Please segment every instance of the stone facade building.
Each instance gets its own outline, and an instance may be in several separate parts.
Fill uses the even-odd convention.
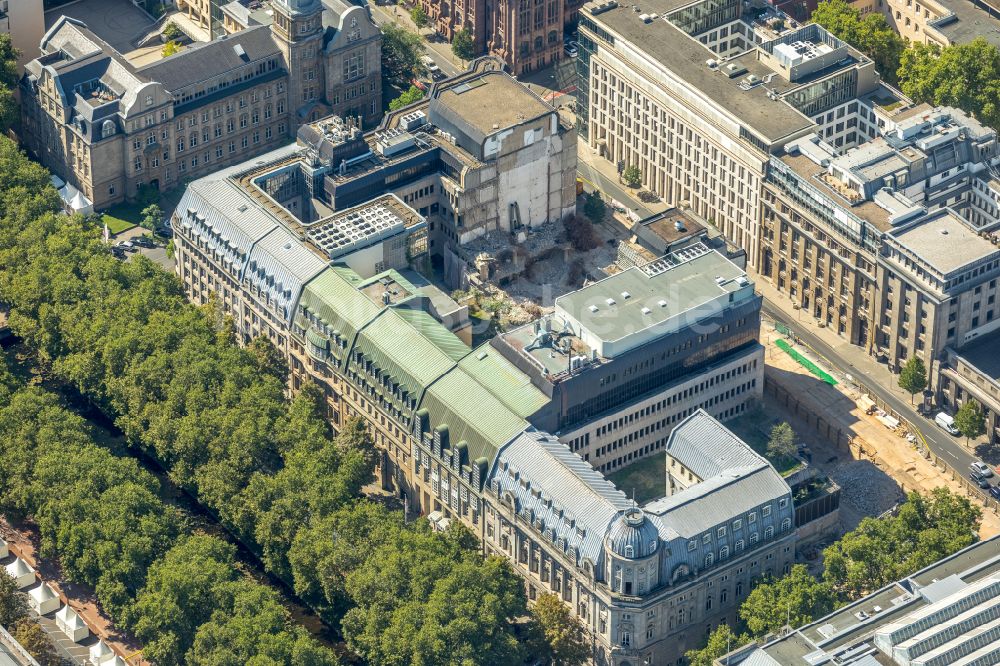
[[[990,239],[1000,223],[1000,186],[993,173],[999,158],[995,133],[956,109],[920,107],[891,118],[880,118],[883,136],[840,156],[816,136],[796,140],[772,159],[764,191],[759,271],[808,315],[848,341],[886,359],[896,372],[910,356],[921,355],[935,385],[945,348],[959,348],[993,329],[997,315],[992,278],[997,249]]]
[[[750,264],[757,265],[762,190],[770,156],[795,139],[815,131],[840,150],[855,146],[877,134],[871,95],[883,90],[872,61],[815,24],[789,29],[764,41],[742,17],[743,2],[703,2],[689,7],[671,0],[660,0],[637,11],[611,0],[586,4],[581,14],[578,96],[580,129],[592,150],[622,170],[635,165],[642,175],[642,185],[672,205],[686,208],[717,226],[729,241],[747,251]]]
[[[742,269],[699,241],[683,246],[652,263],[632,268],[559,298],[553,314],[472,348],[466,330],[469,312],[421,276],[434,234],[429,197],[425,168],[440,179],[460,177],[456,146],[503,153],[505,141],[543,143],[559,125],[555,115],[504,124],[509,110],[484,102],[499,90],[523,109],[533,94],[511,86],[506,73],[483,71],[438,84],[428,101],[401,111],[387,121],[402,131],[371,136],[377,156],[356,152],[360,130],[341,123],[303,127],[299,143],[191,182],[174,215],[177,272],[191,300],[204,304],[212,297],[231,318],[242,341],[265,335],[289,359],[292,391],[314,382],[325,394],[328,418],[336,430],[349,418],[362,417],[381,453],[377,471],[382,486],[402,496],[410,512],[426,515],[438,528],[460,520],[478,535],[486,552],[506,556],[525,581],[530,599],[547,592],[559,595],[593,635],[595,662],[608,666],[675,663],[719,623],[730,619],[757,579],[787,570],[793,560],[796,529],[791,489],[774,469],[715,419],[731,417],[761,394],[763,365],[757,336],[760,300]],[[640,508],[601,473],[659,451],[667,452],[662,498]],[[345,181],[326,176],[343,174],[371,159],[373,163]],[[373,196],[359,203],[363,190],[339,189],[351,183],[372,187]],[[479,124],[499,129],[467,144]],[[428,124],[415,114],[420,111],[449,120]],[[408,151],[410,140],[422,142],[421,151]],[[450,127],[456,142],[439,141]],[[440,151],[428,167],[426,151]],[[454,100],[477,90],[485,96]],[[475,120],[452,112],[478,112]],[[498,187],[492,178],[480,187]]]
[[[850,4],[864,14],[875,12],[883,14],[889,25],[910,42],[943,46],[968,43],[977,38],[982,38],[995,45],[1000,46],[1000,11],[988,3],[978,3],[968,0],[853,0]]]
[[[419,0],[420,6],[426,11],[435,30],[450,42],[456,33],[465,27],[472,37],[476,53],[487,53],[500,57],[514,74],[523,75],[556,64],[564,57],[564,29],[577,21],[582,0]]]
[[[46,34],[41,43],[42,55],[29,63],[21,85],[23,142],[46,166],[75,187],[98,209],[135,196],[143,185],[165,191],[189,179],[283,145],[300,124],[336,109],[361,116],[364,122],[374,123],[381,114],[380,61],[380,33],[361,8],[347,8],[339,15],[315,1],[278,0],[273,6],[278,27],[255,25],[227,37],[200,44],[138,68],[77,20],[61,17]]]

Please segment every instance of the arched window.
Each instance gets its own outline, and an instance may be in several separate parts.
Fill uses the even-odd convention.
[[[106,138],[113,135],[116,131],[114,122],[110,120],[105,120],[102,125],[102,138]]]
[[[786,531],[790,528],[791,524],[791,520],[788,518],[786,518],[782,521],[781,525],[781,529],[782,531]]]
[[[714,554],[712,553],[708,553],[705,557],[705,567],[709,567],[713,565],[714,561]]]
[[[626,545],[624,549],[624,556],[628,558],[633,558],[634,556],[634,549],[632,545]]]

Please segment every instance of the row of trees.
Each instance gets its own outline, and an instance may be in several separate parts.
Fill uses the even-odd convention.
[[[864,15],[844,0],[823,0],[812,14],[811,19],[873,59],[877,69],[887,82],[898,85],[903,93],[917,101],[960,108],[989,126],[1000,127],[1000,49],[980,37],[968,43],[941,47],[937,45],[911,44],[896,33],[881,14],[873,12]]]
[[[276,592],[243,576],[236,567],[233,547],[215,537],[190,534],[183,514],[161,500],[158,480],[129,457],[119,457],[96,444],[87,422],[61,405],[57,396],[39,388],[19,386],[5,365],[0,365],[0,512],[13,517],[32,516],[41,536],[41,555],[58,559],[66,578],[92,587],[105,612],[121,627],[131,630],[146,644],[146,655],[160,665],[250,663],[251,658],[266,658],[277,664],[337,664],[335,655],[312,640],[301,627],[293,625]],[[39,629],[24,626],[23,599],[0,580],[0,622],[18,629],[46,663],[59,663],[45,651],[47,640],[36,640]]]
[[[804,565],[794,565],[789,574],[777,579],[766,580],[754,587],[739,608],[740,626],[736,629],[723,624],[710,634],[704,647],[686,654],[692,666],[711,666],[713,660],[740,646],[778,631],[787,625],[797,627],[830,613],[839,606],[862,597],[976,542],[982,511],[966,498],[952,493],[945,488],[939,488],[927,495],[911,493],[895,515],[878,518],[865,517],[857,527],[823,551],[824,570],[821,578],[813,577]]]
[[[177,279],[140,257],[125,263],[112,258],[94,221],[61,215],[46,171],[30,161],[10,141],[0,138],[0,300],[11,305],[9,324],[32,351],[41,369],[111,417],[130,443],[160,461],[172,482],[193,495],[233,533],[257,552],[268,571],[283,578],[334,627],[341,627],[348,646],[371,663],[520,663],[526,650],[515,638],[515,620],[528,614],[522,585],[505,561],[480,556],[469,533],[431,533],[425,521],[405,526],[401,515],[359,498],[362,486],[373,479],[374,446],[361,421],[347,422],[333,442],[318,390],[308,385],[291,401],[284,398],[288,366],[265,338],[240,348],[229,325],[212,305],[199,309],[187,303]],[[12,486],[0,496],[5,506],[40,523],[45,555],[58,557],[70,579],[93,585],[104,609],[151,645],[149,654],[162,664],[195,648],[225,650],[236,640],[223,625],[202,633],[201,625],[216,619],[277,622],[274,612],[241,613],[239,604],[273,598],[271,590],[246,590],[246,581],[212,579],[202,591],[206,603],[188,604],[204,615],[183,619],[172,633],[151,633],[168,618],[143,623],[144,612],[169,607],[167,601],[143,602],[143,590],[152,594],[164,586],[148,579],[181,578],[181,572],[218,568],[195,566],[197,558],[231,564],[227,546],[198,541],[156,567],[157,557],[184,535],[183,521],[159,502],[156,480],[129,461],[108,462],[77,426],[62,429],[54,441],[70,441],[88,455],[75,466],[104,470],[104,485],[46,491],[16,479],[76,478],[60,456],[61,448],[37,447],[45,456],[4,455],[2,475]],[[30,439],[51,431],[50,425],[20,414],[5,431]],[[99,517],[100,528],[81,528],[84,508]],[[541,640],[534,655],[552,650]],[[286,663],[311,663],[292,656]],[[104,556],[121,552],[125,561]]]

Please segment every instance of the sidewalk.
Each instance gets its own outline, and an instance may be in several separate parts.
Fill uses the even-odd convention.
[[[598,190],[604,195],[605,200],[613,199],[623,206],[635,212],[642,219],[671,208],[662,200],[649,203],[641,202],[636,195],[639,190],[633,190],[620,183],[616,166],[600,156],[588,145],[584,142],[578,142],[578,171],[590,188]]]
[[[88,663],[89,646],[101,639],[132,666],[151,666],[137,654],[141,648],[134,640],[120,633],[101,612],[92,591],[63,579],[57,565],[49,561],[39,562],[33,541],[26,532],[10,524],[0,517],[0,533],[7,540],[10,553],[21,558],[34,568],[38,579],[48,584],[60,597],[62,601],[76,611],[88,626],[91,635],[79,644],[73,642],[55,625],[54,613],[38,618],[44,630],[53,637],[54,644],[66,655],[79,664]]]
[[[451,44],[444,42],[432,42],[428,40],[428,36],[433,33],[429,26],[419,30],[410,17],[408,8],[398,5],[392,5],[386,6],[369,3],[368,5],[376,22],[380,25],[386,23],[395,23],[407,31],[421,36],[428,54],[432,57],[447,76],[452,76],[466,70],[468,64],[455,57],[451,50]]]
[[[970,497],[976,506],[981,506],[981,498],[968,492],[964,479],[955,479],[921,455],[906,437],[905,428],[890,429],[874,415],[869,415],[857,404],[861,394],[846,382],[833,386],[818,379],[778,346],[776,341],[784,338],[776,331],[762,332],[761,341],[765,346],[765,373],[768,381],[777,384],[790,399],[821,420],[837,442],[829,442],[841,453],[848,438],[847,449],[855,461],[866,461],[881,471],[883,476],[865,472],[858,462],[843,464],[838,458],[814,449],[813,465],[837,480],[843,488],[845,500],[861,515],[876,513],[885,510],[885,506],[867,506],[871,497],[881,497],[884,504],[887,490],[879,478],[890,477],[902,493],[915,491],[924,493],[943,486],[956,493]],[[1000,515],[984,507],[980,536],[985,539],[1000,533]],[[802,345],[795,345],[795,349],[838,379],[842,376],[821,359]],[[800,438],[816,434],[815,421],[811,418],[811,433],[796,431]],[[852,485],[864,484],[863,488],[847,486],[844,476],[849,476]],[[766,400],[778,399],[766,393]],[[848,526],[855,520],[843,520]]]

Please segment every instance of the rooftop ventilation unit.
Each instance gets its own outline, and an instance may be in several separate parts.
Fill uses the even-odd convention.
[[[598,311],[598,307],[595,305],[590,305],[588,308],[590,312],[595,313]]]
[[[667,306],[667,302],[666,301],[661,299],[661,300],[658,301],[658,305],[661,307],[665,307]]]
[[[643,23],[647,24],[652,22],[656,15],[652,14],[641,14],[640,17]]]
[[[632,296],[631,295],[628,291],[622,291],[621,294],[622,298],[627,300],[628,299]]]
[[[614,298],[607,298],[606,301],[607,305],[611,306],[616,304],[616,302]]]
[[[714,59],[710,59],[706,60],[706,65],[709,69],[716,70],[718,67],[718,61]]]
[[[644,315],[648,315],[652,312],[651,311],[648,307],[643,307],[641,310],[642,314]]]
[[[728,78],[734,78],[743,74],[748,71],[746,67],[739,63],[733,62],[725,65],[724,70]]]

